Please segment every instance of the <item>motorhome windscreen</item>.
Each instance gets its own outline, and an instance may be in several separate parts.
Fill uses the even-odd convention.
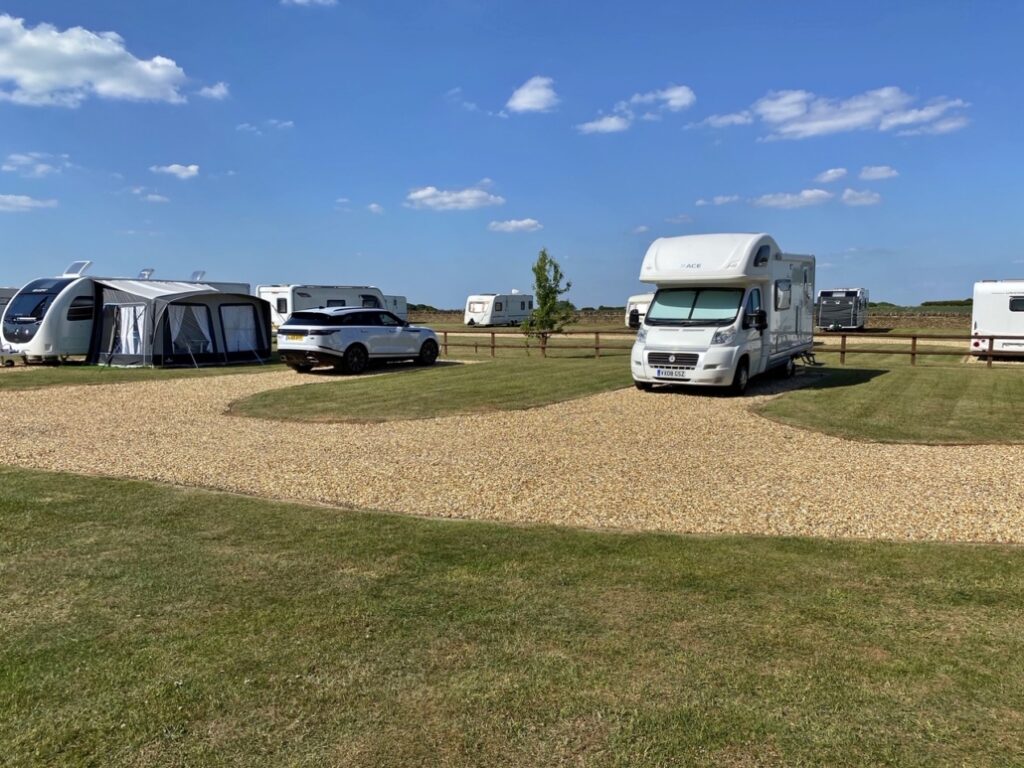
[[[660,289],[647,310],[645,322],[649,325],[698,325],[703,324],[726,325],[734,320],[738,313],[744,292],[741,288],[715,288],[687,289]]]
[[[486,303],[479,301],[472,301],[474,302],[469,302],[468,311],[474,313],[483,313],[486,309]]]

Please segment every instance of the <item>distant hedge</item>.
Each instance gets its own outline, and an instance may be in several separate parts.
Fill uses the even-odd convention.
[[[950,300],[928,301],[921,302],[921,306],[972,306],[973,302],[973,298],[969,298],[965,299]]]

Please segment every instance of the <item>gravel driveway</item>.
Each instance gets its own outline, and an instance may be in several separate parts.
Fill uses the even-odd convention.
[[[152,480],[273,497],[434,516],[683,532],[1024,542],[1024,448],[1017,446],[936,447],[858,443],[775,424],[749,412],[764,396],[741,399],[622,390],[533,410],[382,424],[314,424],[271,422],[225,415],[228,403],[260,391],[296,385],[303,380],[289,372],[0,392],[0,464]]]

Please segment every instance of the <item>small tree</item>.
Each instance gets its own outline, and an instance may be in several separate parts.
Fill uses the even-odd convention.
[[[570,302],[559,299],[571,289],[571,282],[562,283],[565,277],[558,263],[549,256],[545,248],[541,250],[532,269],[534,276],[534,293],[535,307],[529,318],[522,324],[522,329],[525,334],[539,338],[541,342],[542,348],[546,348],[548,339],[552,334],[560,332],[575,316]]]

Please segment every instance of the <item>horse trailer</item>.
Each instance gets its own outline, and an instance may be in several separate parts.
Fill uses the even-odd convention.
[[[817,327],[824,330],[863,330],[867,321],[869,305],[868,290],[864,288],[821,289],[818,294],[818,310]]]

